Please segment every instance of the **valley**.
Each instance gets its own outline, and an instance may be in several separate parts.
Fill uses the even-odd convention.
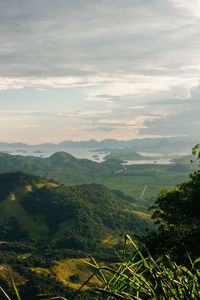
[[[29,173],[44,177],[49,180],[69,185],[86,184],[95,183],[102,184],[111,189],[120,190],[126,194],[135,198],[135,208],[143,211],[148,209],[156,195],[162,187],[168,189],[181,181],[185,180],[190,172],[196,167],[190,163],[191,156],[184,156],[181,158],[174,159],[174,164],[164,165],[158,163],[150,164],[142,164],[124,165],[123,162],[124,157],[121,157],[108,159],[100,163],[85,159],[78,159],[71,155],[65,152],[57,152],[47,158],[42,158],[31,156],[12,155],[4,153],[0,153],[0,172],[18,171],[31,172]],[[143,189],[148,184],[143,201],[139,199]]]
[[[200,25],[200,0],[169,0],[161,1],[121,0],[38,0],[34,1],[20,0],[8,1],[0,0],[0,224],[0,300],[200,300],[200,78]]]
[[[81,294],[74,296],[74,291],[80,288],[92,274],[93,270],[89,264],[94,263],[90,253],[102,265],[106,264],[113,266],[120,261],[122,254],[124,235],[129,234],[136,239],[155,228],[148,210],[161,188],[169,189],[178,183],[187,179],[190,173],[195,169],[195,165],[190,163],[190,156],[175,158],[172,164],[163,165],[158,163],[150,164],[123,165],[128,151],[122,151],[113,157],[110,152],[111,157],[102,162],[91,161],[87,159],[79,159],[66,152],[58,152],[46,158],[31,156],[13,155],[6,153],[0,153],[0,263],[0,279],[7,291],[14,297],[14,292],[10,278],[13,277],[23,298],[33,300],[38,299],[37,294],[45,292],[50,296],[64,295],[70,299],[81,299]],[[102,283],[98,276],[94,276],[92,280],[84,286],[83,291],[88,288],[101,287]],[[131,255],[131,248],[127,247],[126,256]]]

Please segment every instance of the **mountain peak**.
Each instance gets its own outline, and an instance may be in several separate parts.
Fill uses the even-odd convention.
[[[48,158],[51,159],[65,159],[65,160],[67,159],[72,160],[76,160],[76,158],[70,154],[66,152],[62,151],[58,152],[57,152],[53,154]]]

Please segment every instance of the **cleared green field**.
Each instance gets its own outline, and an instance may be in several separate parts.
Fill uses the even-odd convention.
[[[136,199],[135,205],[140,209],[147,209],[152,203],[160,189],[163,188],[169,189],[175,185],[187,179],[192,170],[191,167],[187,167],[180,169],[174,165],[132,165],[127,167],[123,172],[109,176],[103,176],[99,178],[99,182],[103,184],[111,189],[115,189],[120,190]]]

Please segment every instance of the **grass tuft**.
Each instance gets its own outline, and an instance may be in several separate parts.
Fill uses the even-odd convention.
[[[195,266],[200,262],[200,257],[193,262],[190,256],[191,269],[180,265],[179,266],[168,256],[163,256],[156,260],[154,260],[148,252],[146,258],[127,234],[125,240],[123,257],[125,257],[125,251],[127,243],[131,244],[133,245],[134,253],[131,259],[122,261],[118,266],[119,267],[111,268],[106,266],[100,267],[97,263],[91,264],[94,269],[94,275],[98,274],[102,281],[103,288],[88,289],[85,293],[87,293],[88,297],[87,299],[91,299],[92,294],[95,298],[93,299],[105,299],[109,300],[114,299],[127,299],[131,300],[136,299],[138,300],[143,299],[174,299],[178,300],[183,299],[200,299],[200,270]],[[83,285],[79,290],[79,292],[85,286]],[[85,282],[88,283],[92,276]]]

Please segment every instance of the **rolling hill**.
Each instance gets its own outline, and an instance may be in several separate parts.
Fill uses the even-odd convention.
[[[104,164],[99,164],[90,160],[84,159],[77,159],[71,155],[65,152],[58,152],[47,158],[41,158],[32,156],[26,157],[18,155],[12,155],[4,153],[0,153],[0,172],[5,172],[20,171],[29,172],[36,175],[42,176],[48,179],[55,179],[60,182],[74,184],[82,182],[83,183],[90,181],[98,176],[103,173],[110,173],[109,165]],[[119,161],[115,163],[115,168],[122,168]]]
[[[134,206],[138,211],[147,212],[148,208],[151,204],[156,195],[162,187],[169,188],[181,181],[187,178],[189,173],[194,167],[187,164],[182,165],[179,161],[172,165],[161,165],[157,164],[151,165],[137,165],[123,166],[121,159],[112,158],[100,163],[85,159],[78,159],[65,152],[58,152],[47,158],[43,158],[31,156],[27,157],[18,155],[12,155],[4,153],[0,153],[0,172],[8,172],[19,171],[28,172],[35,175],[40,176],[52,181],[71,185],[96,183],[105,185],[108,188],[120,190],[129,195],[135,197]],[[140,196],[146,184],[148,187],[141,202]],[[127,149],[128,156],[130,153],[130,149]],[[133,153],[134,157],[135,159],[135,153]]]
[[[131,234],[144,232],[145,228],[153,225],[147,215],[135,211],[131,204],[135,200],[119,191],[111,190],[102,185],[96,184],[88,184],[73,186],[67,186],[49,181],[41,177],[22,172],[9,172],[0,174],[0,276],[1,285],[14,297],[11,276],[14,278],[23,300],[38,299],[35,295],[46,292],[51,295],[62,294],[66,295],[76,289],[92,274],[89,266],[84,263],[81,258],[89,262],[91,252],[99,261],[112,261],[116,256],[115,252],[120,248],[125,233]],[[94,277],[94,285],[98,284],[98,278]],[[70,293],[69,299],[73,299]],[[57,158],[56,164],[60,162]]]
[[[40,177],[20,172],[0,174],[0,218],[10,217],[14,218],[19,230],[25,232],[29,237],[40,239],[50,239],[54,241],[61,241],[65,244],[66,248],[77,248],[82,249],[87,248],[88,242],[106,239],[110,236],[122,236],[126,232],[137,233],[144,231],[145,227],[149,225],[148,219],[146,215],[143,216],[134,211],[131,205],[135,200],[119,191],[112,191],[102,185],[96,184],[89,184],[74,186],[66,186],[50,182]],[[3,236],[0,238],[7,238]]]

